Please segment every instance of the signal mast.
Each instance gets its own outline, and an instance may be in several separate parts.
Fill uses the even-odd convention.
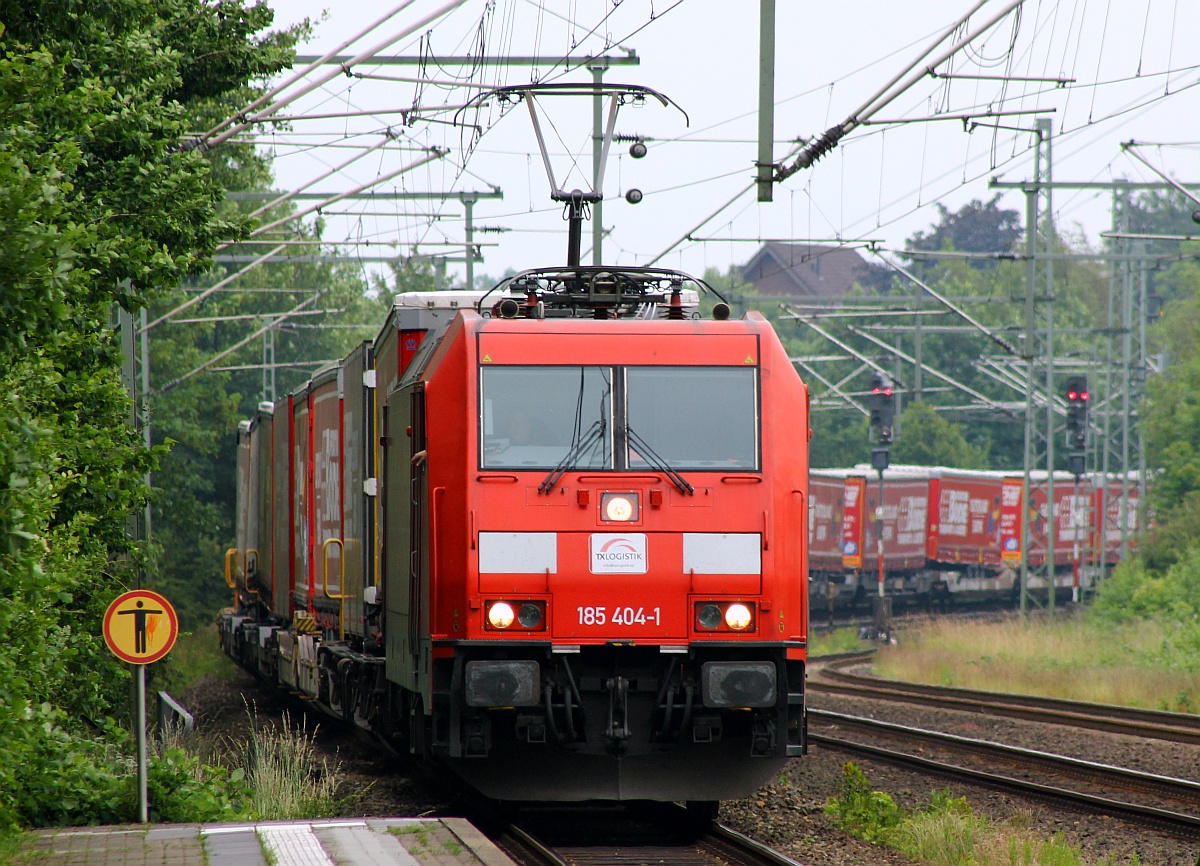
[[[1065,383],[1065,395],[1067,407],[1067,424],[1068,469],[1075,478],[1075,497],[1079,495],[1080,478],[1084,473],[1086,465],[1086,450],[1088,434],[1088,408],[1090,397],[1087,377],[1082,375],[1068,376]],[[1080,543],[1072,515],[1074,555],[1072,590],[1072,601],[1079,602]],[[1050,590],[1053,594],[1053,579]]]
[[[880,371],[872,374],[867,402],[871,434],[874,445],[871,452],[871,465],[878,473],[878,490],[875,519],[875,530],[878,560],[878,598],[874,606],[875,634],[890,639],[890,624],[891,620],[890,599],[885,599],[884,534],[884,473],[890,464],[890,446],[894,439],[895,387],[892,379]]]

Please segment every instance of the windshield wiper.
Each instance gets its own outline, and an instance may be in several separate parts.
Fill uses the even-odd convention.
[[[627,424],[625,430],[627,440],[646,461],[652,467],[666,474],[682,494],[694,495],[694,487],[675,470],[641,437]]]
[[[548,494],[552,491],[565,472],[572,468],[575,461],[604,436],[605,424],[603,420],[596,420],[582,437],[575,442],[561,460],[539,485],[538,492]]]

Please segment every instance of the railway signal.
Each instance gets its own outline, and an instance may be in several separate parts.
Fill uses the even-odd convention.
[[[890,445],[893,440],[893,432],[895,405],[894,387],[892,381],[884,374],[876,373],[872,375],[868,400],[868,407],[870,414],[870,424],[876,444],[880,446]]]
[[[1087,376],[1075,375],[1066,379],[1065,395],[1067,406],[1067,443],[1069,450],[1069,471],[1076,476],[1083,474],[1085,463],[1085,454],[1087,442],[1088,418],[1088,408],[1090,397]]]

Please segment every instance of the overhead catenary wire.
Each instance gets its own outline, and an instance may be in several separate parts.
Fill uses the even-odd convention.
[[[894,202],[890,208],[886,206],[889,198],[893,197],[895,193],[886,188],[881,186],[881,192],[879,198],[884,205],[884,223],[891,223],[894,227],[896,224],[896,219],[888,219],[888,217],[902,210],[909,214],[913,213],[907,206],[914,203],[910,201]],[[1043,50],[1040,51],[1032,50],[1019,54],[1021,62],[1018,62],[1015,71],[1023,71],[1022,66],[1027,64],[1033,72],[1039,72],[1042,62],[1047,53]],[[927,204],[932,200],[941,196],[947,191],[952,188],[963,188],[959,185],[946,184],[943,179],[942,181],[936,181],[931,185],[925,188],[922,198],[922,203]],[[845,220],[845,229],[841,234],[847,237],[851,237],[861,232],[865,225],[861,223],[855,226],[855,220],[859,217],[852,212],[857,208],[852,208],[847,212]],[[988,46],[989,50],[992,46],[991,39],[995,34],[997,47],[999,49],[1001,38],[1006,45],[1008,44],[1008,22],[1001,22],[1000,27],[1006,32],[1000,33],[987,33],[983,38],[989,39]],[[951,108],[957,107],[957,104],[961,104],[963,96],[969,96],[971,89],[969,85],[965,87],[957,83],[955,86],[954,99],[947,104]],[[899,102],[893,103],[893,107],[898,109],[902,106],[907,109],[908,104],[911,100],[910,97],[915,93],[915,88],[909,95],[900,98]],[[1091,66],[1093,62],[1092,58],[1092,54],[1085,50],[1083,54],[1089,55],[1086,61],[1081,58],[1080,67],[1082,69],[1086,68],[1089,73],[1091,70]],[[730,215],[737,212],[741,205],[739,204],[738,208],[729,208],[722,212],[722,215],[718,218],[723,220],[728,219]],[[968,66],[964,59],[960,61],[955,61],[954,73],[962,72],[964,67]],[[1105,50],[1106,64],[1110,66],[1115,55],[1107,48]],[[865,130],[858,130],[858,133],[850,137],[854,142],[859,142],[864,136]],[[1011,138],[1014,148],[1019,148],[1022,143],[1020,136],[1013,135]],[[1014,94],[1001,98],[1008,100],[1008,105],[1014,105],[1012,100],[1021,98],[1019,94]],[[899,55],[902,57],[907,54],[915,53],[918,49],[917,47],[908,47]],[[637,256],[638,260],[644,262],[648,257],[640,250],[631,254]],[[932,38],[933,34],[926,31],[922,36],[920,43],[922,44]],[[681,246],[686,249],[687,245],[696,242],[696,236],[685,240]],[[981,100],[986,101],[987,93],[983,91],[979,91],[976,95]],[[579,33],[583,33],[590,26],[590,23],[581,25]],[[424,230],[420,229],[413,231],[411,228],[407,230],[414,235],[422,234]],[[1024,27],[1021,35],[1024,41],[1029,31],[1028,27]],[[1068,127],[1078,119],[1073,117],[1066,119]],[[1074,34],[1072,34],[1071,44],[1070,48],[1073,52],[1075,46]],[[1061,43],[1061,39],[1055,41],[1053,50],[1057,50]],[[1058,72],[1052,60],[1050,66],[1051,73]],[[489,34],[493,37],[489,41],[490,48],[494,49],[494,34]],[[439,24],[436,35],[440,35],[445,28]],[[871,213],[870,220],[873,226],[876,221],[876,215]],[[903,112],[896,111],[896,114],[920,113],[907,110]],[[981,169],[983,168],[983,163],[975,161],[972,162]],[[779,233],[768,229],[762,233],[767,234]],[[996,51],[987,51],[988,56],[991,57],[995,55]],[[1094,137],[1090,134],[1085,134],[1082,138],[1090,139]],[[1045,49],[1044,43],[1036,46],[1039,49]],[[1070,55],[1068,52],[1067,59],[1067,65],[1070,66]],[[901,62],[899,57],[890,62],[895,63]],[[945,71],[947,67],[944,63],[939,69]],[[969,170],[968,174],[974,176],[977,172]],[[1160,94],[1162,90],[1161,79],[1156,79],[1160,81],[1159,88]],[[888,177],[889,185],[894,183],[893,179]],[[334,90],[339,88],[335,87],[328,87],[327,90]],[[614,247],[614,251],[619,248],[624,251],[624,248],[619,246]],[[1028,91],[1038,90],[1040,88],[1032,87]],[[875,89],[874,83],[871,84],[870,91]],[[1098,100],[1097,105],[1097,109],[1100,114],[1100,106]],[[837,225],[838,221],[835,215],[833,222]],[[448,24],[453,26],[454,22],[449,20]],[[355,96],[361,95],[362,91],[361,89]],[[895,184],[897,191],[901,184]],[[1174,86],[1174,76],[1172,76],[1172,86]],[[1042,16],[1046,21],[1048,25],[1049,19]],[[433,72],[434,68],[431,66],[429,71]],[[986,158],[986,154],[980,154],[980,156]],[[340,222],[333,225],[340,227]],[[724,193],[721,196],[722,198],[729,193]],[[744,231],[739,234],[750,234]],[[876,115],[876,117],[881,117],[882,113]],[[890,174],[891,166],[887,167]],[[966,101],[976,101],[971,98]],[[815,189],[813,195],[818,195]],[[436,73],[431,77],[438,77]],[[443,74],[441,77],[450,77]],[[636,250],[636,245],[628,245],[634,247]],[[849,139],[845,144],[850,144]],[[347,82],[347,86],[350,86],[350,82]],[[1031,104],[1028,100],[1025,104]],[[914,176],[911,180],[917,180]],[[943,197],[941,201],[947,201]],[[602,30],[599,35],[603,36]],[[1039,39],[1039,42],[1043,42],[1044,40]],[[764,214],[763,218],[765,221],[766,217]],[[1139,26],[1139,33],[1142,31]],[[902,206],[899,207],[895,206],[898,204]],[[694,253],[687,253],[694,256]],[[1025,8],[1029,8],[1027,3]],[[892,71],[888,71],[889,76]],[[474,80],[479,80],[477,76]],[[1060,111],[1061,109],[1061,99],[1060,101]],[[894,113],[889,110],[889,114]],[[434,130],[435,134],[439,130]],[[971,156],[976,156],[973,152]],[[886,213],[890,210],[891,214]],[[889,137],[889,146],[891,142]],[[328,213],[326,210],[322,213]],[[872,232],[874,235],[878,232]],[[653,250],[649,250],[648,252],[653,252]],[[861,100],[855,99],[856,102]],[[973,151],[978,149],[972,148]],[[740,201],[744,202],[745,198]],[[1027,17],[1027,21],[1031,20]],[[335,232],[339,229],[335,228]],[[712,224],[715,224],[715,219]],[[836,118],[829,118],[832,120]],[[764,229],[766,227],[764,222]],[[736,230],[736,223],[734,226]],[[880,67],[876,67],[878,70]],[[1106,108],[1109,106],[1106,104]],[[961,169],[961,165],[958,167]],[[733,190],[729,190],[731,193]],[[454,70],[449,71],[454,72]]]
[[[339,165],[268,202],[251,212],[248,216],[252,218],[272,208],[292,199],[295,195],[344,170],[366,156],[383,147],[393,138],[385,136],[380,142],[362,151]]]
[[[265,106],[263,110],[248,116],[243,110],[235,116],[235,123],[214,137],[210,131],[195,144],[205,149],[210,149],[218,146],[251,126],[276,114],[283,108],[305,95],[321,87],[357,64],[371,57],[426,26],[462,5],[467,0],[452,0],[391,36],[360,53],[338,67],[282,98]],[[292,84],[300,77],[293,76]]]
[[[1145,159],[1137,150],[1139,143],[1133,140],[1121,144],[1123,151],[1134,157],[1197,205],[1200,205],[1200,197],[1193,192]]]
[[[935,377],[960,390],[977,400],[992,408],[998,409],[1009,415],[1013,414],[999,403],[923,362],[918,362],[916,358],[905,353],[898,348],[893,346],[861,329],[847,324],[847,330],[871,342],[909,364],[915,365],[919,363],[921,368]]]
[[[425,164],[441,158],[449,151],[434,146],[427,156],[393,171],[370,180],[348,191],[333,195],[324,201],[291,215],[286,216],[261,226],[249,233],[248,237],[254,237],[272,229],[320,210],[329,205],[358,194],[367,189],[385,182]]]
[[[827,130],[803,150],[791,166],[783,166],[776,172],[775,181],[780,182],[798,171],[810,166],[831,149],[848,133],[905,92],[914,84],[926,76],[928,72],[972,42],[1014,9],[1023,4],[1026,0],[1010,0],[1000,12],[990,18],[982,25],[956,42],[930,62],[910,75],[898,84],[897,80],[904,76],[904,71],[895,77],[841,123]],[[920,65],[933,49],[956,31],[987,0],[980,0],[967,15],[961,18],[921,55],[906,71],[911,70]]]
[[[282,316],[284,313],[251,313],[247,314],[237,314],[222,316],[181,319],[173,319],[168,323],[174,325],[234,321],[253,319],[270,319]],[[340,309],[331,309],[309,310],[289,313],[292,316],[309,316],[314,315],[337,314],[345,312],[345,308]]]
[[[682,243],[686,241],[697,231],[702,228],[714,219],[722,212],[752,190],[756,189],[759,181],[755,179],[740,190],[706,217],[687,231],[675,241],[647,262],[646,267],[652,266]],[[798,151],[803,145],[796,144],[785,157],[785,160]]]
[[[384,24],[412,4],[416,0],[405,0],[377,20],[324,55],[308,64],[300,71],[287,78],[242,109],[236,114],[224,119],[201,136],[201,140],[205,140],[219,133],[247,113],[268,103],[274,97],[324,64],[350,46]]]
[[[906,269],[876,251],[872,251],[883,263],[902,274],[936,300],[1007,351],[1010,355],[1019,356],[1018,350],[1008,341],[978,321],[968,313],[961,309]]]
[[[286,243],[280,244],[270,251],[248,264],[238,271],[228,276],[213,286],[205,290],[199,295],[187,301],[150,322],[138,332],[145,333],[164,321],[170,319],[179,313],[201,302],[211,295],[276,255],[287,247]]]
[[[327,288],[318,290],[309,298],[301,302],[290,310],[280,315],[243,339],[186,373],[168,382],[156,390],[155,394],[161,394],[171,390],[199,373],[210,367],[218,361],[244,346],[264,333],[305,308],[333,289]]]

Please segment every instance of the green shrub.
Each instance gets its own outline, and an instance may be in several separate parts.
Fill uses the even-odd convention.
[[[236,768],[231,771],[223,767],[206,764],[177,747],[164,750],[149,761],[147,783],[151,820],[172,823],[199,823],[241,818],[252,795],[244,769]],[[130,792],[136,798],[136,779]]]
[[[65,713],[49,704],[18,707],[0,726],[5,738],[0,766],[0,828],[10,832],[20,826],[63,826],[79,824],[120,823],[131,820],[136,812],[133,802],[122,794],[124,779],[135,769],[117,746],[125,732],[110,724],[107,738],[82,736],[67,729]]]
[[[888,794],[872,790],[864,772],[853,762],[847,762],[843,768],[843,779],[838,795],[829,799],[825,807],[826,814],[830,816],[836,825],[848,833],[869,842],[886,842],[891,831],[902,821],[903,814],[899,807]]]
[[[837,653],[861,651],[870,648],[870,643],[859,639],[857,628],[842,628],[826,634],[810,634],[810,656],[828,655]]]

